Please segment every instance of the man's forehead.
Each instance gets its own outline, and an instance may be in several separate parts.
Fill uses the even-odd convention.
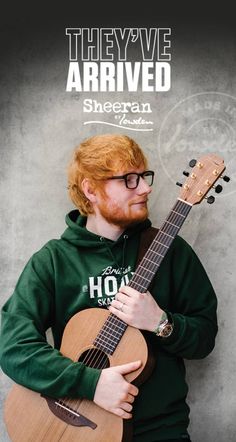
[[[117,169],[116,174],[120,175],[124,175],[128,173],[141,173],[145,171],[146,169],[143,164],[143,166],[137,167],[132,167],[120,169]]]

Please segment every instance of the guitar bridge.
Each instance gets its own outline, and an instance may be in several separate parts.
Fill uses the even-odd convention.
[[[47,402],[49,408],[54,415],[66,423],[75,426],[80,427],[84,426],[89,427],[94,430],[98,426],[95,423],[79,413],[78,411],[74,410],[64,402],[62,400],[58,399],[54,399],[47,396],[41,395]]]

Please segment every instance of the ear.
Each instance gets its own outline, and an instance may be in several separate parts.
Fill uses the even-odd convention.
[[[95,203],[97,200],[96,193],[96,189],[91,184],[88,178],[84,178],[84,179],[81,184],[83,191],[86,197],[91,203]]]

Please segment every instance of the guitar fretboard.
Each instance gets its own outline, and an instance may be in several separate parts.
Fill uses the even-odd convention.
[[[143,293],[146,292],[156,273],[161,263],[189,213],[192,206],[182,200],[178,199],[149,247],[138,266],[129,282],[129,286]],[[111,313],[108,317],[93,343],[96,347],[104,351],[108,354],[113,354],[123,335],[128,325]]]

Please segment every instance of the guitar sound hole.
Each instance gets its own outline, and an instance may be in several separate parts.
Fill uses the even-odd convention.
[[[109,359],[105,353],[102,350],[94,348],[90,348],[82,353],[79,358],[78,360],[79,362],[83,362],[86,366],[99,369],[108,368],[110,365]]]

